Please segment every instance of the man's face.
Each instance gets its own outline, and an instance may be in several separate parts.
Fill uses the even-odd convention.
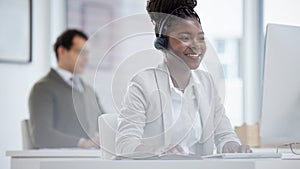
[[[172,51],[175,55],[181,58],[190,69],[196,69],[198,68],[203,57],[206,51],[206,46],[205,42],[204,35],[202,28],[198,21],[195,19],[190,18],[190,19],[181,20],[181,21],[172,27],[170,33],[169,31],[168,50]]]
[[[83,73],[84,70],[87,63],[87,52],[84,46],[86,42],[87,41],[83,38],[79,36],[75,36],[72,41],[73,43],[70,49],[69,50],[65,49],[63,49],[64,51],[61,58],[60,59],[64,66],[62,67],[64,68],[71,72],[75,74],[78,74]]]

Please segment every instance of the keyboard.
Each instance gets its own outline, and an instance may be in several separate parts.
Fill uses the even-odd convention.
[[[170,154],[156,155],[149,153],[144,153],[140,154],[136,153],[133,155],[121,156],[117,156],[113,159],[120,160],[124,160],[128,159],[135,160],[202,160],[202,158],[201,156],[191,155],[186,155]]]
[[[219,154],[216,154],[204,156],[201,157],[204,159],[253,159],[270,158],[281,158],[282,154],[280,153],[223,153]]]
[[[140,154],[136,153],[135,154],[124,156],[118,156],[114,158],[117,160],[123,160],[127,159],[136,160],[193,160],[212,159],[254,159],[273,158],[281,158],[282,154],[280,153],[227,153],[208,155],[204,156],[188,155],[165,154],[163,155],[156,155],[148,153],[144,153]]]

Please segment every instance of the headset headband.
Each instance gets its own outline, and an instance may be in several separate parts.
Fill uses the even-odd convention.
[[[188,12],[192,12],[190,13],[195,16],[199,23],[201,24],[200,18],[199,17],[196,12],[192,9],[191,9],[186,6],[183,6],[181,5],[175,9],[169,14],[167,14],[167,16],[161,21],[160,28],[158,33],[158,37],[162,37],[163,31],[164,26],[165,24],[169,19],[172,15],[173,14],[177,11],[181,9],[184,9],[190,11]],[[175,14],[174,16],[176,16]]]

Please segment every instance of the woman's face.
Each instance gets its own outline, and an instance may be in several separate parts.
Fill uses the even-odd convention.
[[[184,61],[190,69],[196,69],[198,68],[203,57],[206,51],[206,46],[204,37],[204,33],[200,24],[197,20],[193,18],[188,18],[190,19],[181,19],[180,21],[170,27],[168,34],[169,39],[168,40],[168,50],[169,50]]]

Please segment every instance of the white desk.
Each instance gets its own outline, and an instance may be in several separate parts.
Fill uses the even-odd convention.
[[[11,156],[11,169],[73,169],[143,169],[172,169],[176,168],[183,169],[219,169],[269,169],[267,168],[276,169],[300,169],[300,160],[290,160],[270,159],[248,160],[177,160],[178,161],[172,160],[100,160],[100,150],[31,150],[29,151],[8,151],[6,156]]]
[[[41,169],[58,169],[62,168],[67,169],[269,169],[267,168],[276,169],[300,169],[300,161],[295,160],[291,161],[281,160],[179,160],[181,161],[167,160],[163,161],[159,160],[153,160],[143,161],[145,160],[137,161],[132,160],[124,161],[103,161],[93,159],[95,160],[67,161],[49,161],[41,163]]]
[[[6,152],[6,156],[10,156],[11,158],[11,169],[38,169],[42,168],[40,167],[43,162],[49,162],[53,161],[57,162],[62,161],[74,161],[86,159],[90,160],[93,159],[100,159],[101,151],[99,150],[94,150],[74,149],[43,149],[39,150],[35,150],[15,151],[8,151]]]

